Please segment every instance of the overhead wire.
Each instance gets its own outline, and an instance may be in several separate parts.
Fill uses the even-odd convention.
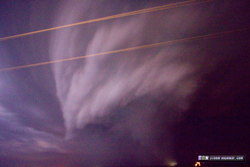
[[[135,15],[146,13],[163,10],[174,8],[191,5],[203,3],[207,3],[215,0],[189,0],[181,2],[168,4],[166,5],[158,6],[135,11],[123,13],[115,15],[108,16],[100,18],[89,20],[66,25],[49,28],[40,30],[34,31],[29,32],[15,35],[3,37],[0,38],[0,41],[4,41],[25,36],[51,31],[60,29],[65,28],[91,23],[108,20]]]
[[[227,31],[216,33],[203,35],[180,39],[151,44],[133,47],[122,49],[105,52],[87,55],[76,57],[64,59],[50,61],[31,64],[5,68],[0,69],[0,73],[2,71],[7,71],[21,69],[31,67],[39,66],[56,63],[75,60],[90,57],[98,56],[123,52],[136,50],[141,49],[151,48],[165,45],[169,45],[177,43],[181,43],[193,40],[203,39],[210,38],[239,31],[242,31],[249,30],[249,28],[242,28],[244,29],[240,29]],[[21,37],[35,34],[60,29],[80,25],[102,21],[134,15],[146,13],[163,10],[168,9],[175,8],[183,6],[198,4],[202,3],[206,3],[215,0],[189,0],[187,1],[186,1],[175,3],[149,8],[144,9],[115,15],[99,18],[71,24],[45,29],[30,32],[26,33],[9,36],[0,38],[0,41],[4,41],[12,39]]]
[[[215,33],[198,36],[191,37],[168,41],[163,42],[144,45],[133,47],[122,49],[105,52],[87,55],[76,57],[69,58],[65,59],[56,60],[44,62],[31,64],[19,66],[12,67],[0,69],[0,72],[5,71],[15,70],[20,69],[32,67],[39,66],[56,63],[70,61],[80,59],[97,56],[105,55],[109,54],[120,53],[128,51],[132,51],[141,49],[152,48],[162,46],[170,45],[180,43],[184,43],[190,41],[205,39],[218,37],[221,36],[228,34],[249,30],[250,28],[241,28],[243,29],[239,29],[226,31]]]

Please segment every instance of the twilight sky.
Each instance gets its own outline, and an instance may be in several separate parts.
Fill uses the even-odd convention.
[[[196,162],[196,153],[239,153],[249,155],[250,141],[249,127],[250,89],[249,29],[214,37],[131,51],[116,53],[57,63],[8,71],[0,71],[0,163],[11,166],[61,166],[76,166],[155,165],[187,164]],[[76,57],[150,44],[239,29],[250,28],[249,7],[247,1],[215,0],[204,3],[186,5],[169,9],[87,24],[21,37],[0,42],[0,69],[11,67]],[[46,1],[33,0],[28,2],[14,1],[2,1],[0,7],[0,38],[8,36],[112,15],[156,6],[182,2],[178,0],[160,1],[85,0],[81,1]]]

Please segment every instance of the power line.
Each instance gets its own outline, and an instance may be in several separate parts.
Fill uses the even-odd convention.
[[[160,46],[172,45],[173,44],[182,43],[190,41],[205,39],[212,38],[225,35],[226,34],[227,34],[244,31],[249,30],[250,28],[242,28],[244,29],[239,29],[227,31],[225,31],[217,33],[203,35],[180,39],[163,42],[150,44],[146,45],[139,46],[122,49],[105,52],[93,54],[82,56],[65,59],[51,61],[38,63],[25,65],[13,67],[6,68],[0,69],[0,72],[5,71],[15,70],[20,69],[32,67],[39,66],[56,63],[63,62],[80,59],[91,57],[104,55],[118,53],[129,51],[132,51],[141,49],[152,48]]]
[[[0,41],[4,41],[12,39],[35,34],[44,32],[51,31],[64,28],[91,23],[108,20],[118,18],[135,15],[146,13],[163,10],[174,8],[191,5],[203,3],[206,3],[215,0],[190,0],[182,2],[181,2],[164,5],[150,8],[140,10],[114,15],[109,16],[95,19],[79,22],[56,27],[45,29],[35,31],[31,31],[31,32],[14,35],[0,38]]]

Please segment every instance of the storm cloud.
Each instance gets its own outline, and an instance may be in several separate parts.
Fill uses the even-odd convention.
[[[174,127],[198,106],[206,103],[198,100],[207,84],[211,82],[211,91],[223,98],[230,89],[239,90],[231,98],[227,97],[224,101],[232,101],[243,91],[235,86],[237,78],[211,81],[206,76],[211,75],[216,75],[223,65],[241,58],[245,60],[246,48],[249,39],[239,32],[203,39],[180,42],[162,46],[112,53],[107,52],[145,45],[238,29],[246,28],[247,24],[240,10],[235,11],[235,6],[243,9],[245,4],[228,1],[213,1],[204,3],[188,5],[159,11],[129,16],[64,28],[53,31],[4,42],[0,44],[0,68],[47,61],[66,59],[106,52],[107,54],[56,63],[48,65],[4,72],[0,72],[0,117],[1,131],[0,140],[1,156],[20,158],[23,163],[36,166],[40,163],[44,165],[99,165],[109,166],[118,165],[137,165],[176,164],[176,155],[181,150],[176,150]],[[24,7],[30,9],[29,18],[29,29],[55,27],[160,5],[165,3],[157,1],[138,2],[132,1],[92,1],[88,0],[80,1],[66,1],[51,2],[31,2],[29,6]],[[211,107],[207,113],[214,115],[228,111]],[[18,31],[11,26],[10,30],[3,28],[5,34],[12,30]],[[225,78],[232,78],[231,72],[226,72]],[[212,94],[208,93],[206,101],[214,98]],[[229,85],[227,90],[223,90],[225,82]],[[236,65],[225,65],[228,70]],[[238,71],[236,75],[244,76],[242,71]],[[197,111],[202,115],[205,111]],[[22,31],[22,27],[17,30]]]

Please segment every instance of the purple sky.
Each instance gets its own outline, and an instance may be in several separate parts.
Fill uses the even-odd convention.
[[[93,57],[71,61],[9,71],[0,71],[0,163],[12,166],[24,165],[33,166],[61,166],[85,166],[102,165],[106,166],[123,165],[187,164],[195,162],[197,153],[233,153],[250,154],[249,116],[250,88],[249,29],[211,38],[170,45]],[[246,1],[218,0],[205,3],[185,6],[149,13],[120,18],[46,32],[0,42],[0,69],[4,68],[55,60],[70,58],[149,44],[245,28],[249,28],[249,6]],[[34,1],[25,2],[17,1],[2,1],[0,7],[0,37],[8,36],[112,15],[182,1],[118,1],[112,0],[108,1],[86,0],[80,2],[64,1]]]

